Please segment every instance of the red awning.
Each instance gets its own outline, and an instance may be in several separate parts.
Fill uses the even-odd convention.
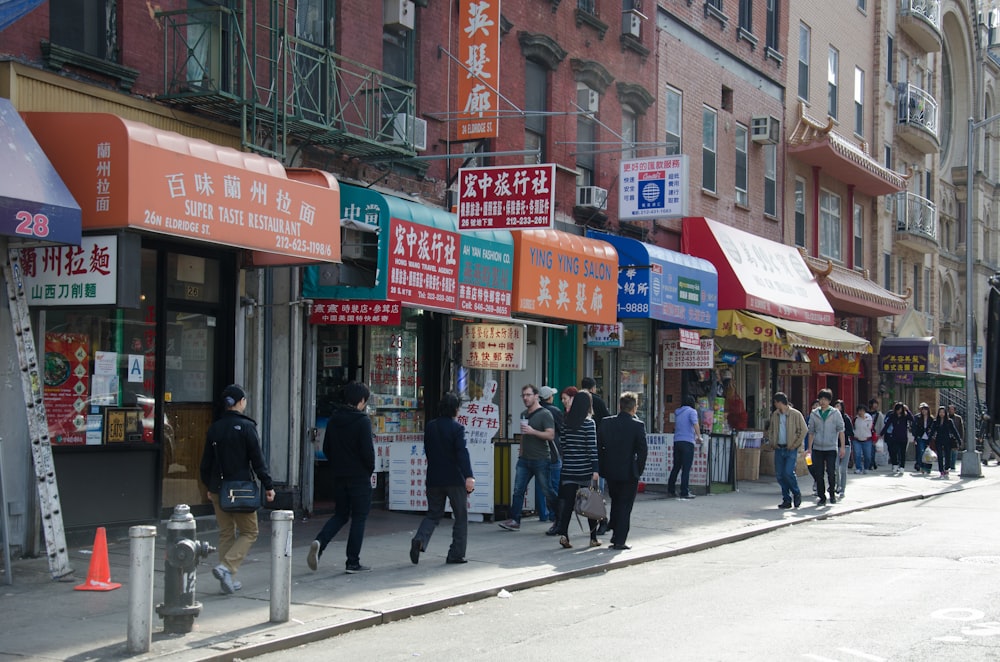
[[[719,287],[719,310],[749,310],[779,318],[825,325],[834,325],[834,313],[822,290],[797,249],[726,225],[703,217],[689,217],[682,220],[682,252],[709,260],[718,269]]]
[[[814,257],[806,257],[807,264],[816,275],[821,288],[830,302],[838,312],[867,317],[877,317],[892,316],[904,313],[909,305],[907,299],[883,288],[868,278],[865,273],[845,268]]]

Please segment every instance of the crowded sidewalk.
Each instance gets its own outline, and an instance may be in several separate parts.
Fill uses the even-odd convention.
[[[1000,482],[1000,468],[984,466],[982,478],[961,478],[957,472],[948,480],[909,475],[893,476],[882,470],[864,475],[849,474],[844,500],[820,508],[810,494],[811,478],[799,477],[804,499],[800,509],[779,510],[780,492],[773,476],[739,483],[737,491],[702,494],[691,500],[672,499],[652,485],[636,501],[627,551],[615,551],[605,546],[590,549],[574,518],[569,531],[573,549],[561,549],[555,537],[544,535],[550,524],[526,515],[518,532],[503,531],[492,521],[470,523],[467,565],[445,565],[451,523],[446,518],[417,566],[408,559],[409,543],[422,517],[418,514],[372,510],[360,559],[374,570],[354,575],[344,573],[345,530],[333,540],[314,573],[305,565],[309,544],[327,517],[294,521],[290,621],[278,624],[269,623],[270,523],[263,512],[260,536],[238,575],[244,588],[233,596],[222,595],[211,570],[217,559],[204,560],[198,569],[197,598],[204,606],[189,634],[165,634],[154,612],[152,645],[148,654],[127,654],[129,539],[111,535],[108,546],[112,581],[124,584],[112,592],[73,591],[73,586],[85,581],[92,548],[71,548],[69,552],[76,578],[71,582],[52,582],[45,558],[16,560],[13,565],[14,584],[0,586],[6,620],[0,638],[0,659],[97,660],[121,659],[228,660],[247,657],[479,599],[495,599],[504,590],[516,601],[518,590],[591,573],[697,551],[759,535],[787,525],[967,489],[977,489]],[[158,527],[154,604],[163,600],[164,525]],[[199,538],[215,544],[214,518],[199,518]]]

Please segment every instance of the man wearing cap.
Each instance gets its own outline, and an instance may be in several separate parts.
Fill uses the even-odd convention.
[[[540,404],[552,414],[555,426],[555,438],[549,445],[550,449],[549,481],[551,489],[558,494],[561,469],[562,465],[560,453],[560,436],[564,422],[564,414],[562,409],[554,405],[553,400],[557,391],[549,386],[542,386],[539,390],[539,396]],[[546,533],[548,535],[557,535],[556,518],[558,509],[551,511],[547,508],[542,487],[536,481],[535,490],[535,497],[540,521],[549,521],[554,523]]]

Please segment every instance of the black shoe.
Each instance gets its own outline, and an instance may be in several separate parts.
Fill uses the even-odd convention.
[[[420,541],[414,538],[411,542],[409,557],[413,564],[419,564],[419,557],[422,550]]]
[[[615,550],[630,550],[631,548],[630,546],[623,544],[619,544],[613,543],[609,545],[609,548]]]
[[[595,532],[597,536],[605,535],[608,530],[608,524],[606,520],[601,520],[599,523],[597,528]]]
[[[793,503],[795,508],[798,508],[801,504],[801,494],[796,494],[794,495],[793,496]]]
[[[458,558],[446,557],[446,564],[463,564],[467,563],[467,559],[463,558]]]
[[[827,500],[824,498],[819,498],[817,502],[818,507],[819,506],[824,506],[827,504]]]
[[[829,500],[831,504],[836,504],[837,502],[837,498],[835,495],[831,494]]]
[[[788,509],[792,508],[792,503],[787,501],[782,501],[777,507],[780,509]]]
[[[553,536],[558,535],[558,532],[557,525],[553,524],[546,532],[547,537],[548,536]]]
[[[668,497],[672,498],[676,498],[677,496],[676,492],[672,491],[669,491],[666,493]]]
[[[346,567],[346,574],[355,574],[360,573],[369,572],[373,569],[371,567],[362,565],[359,563],[355,564],[348,564]]]

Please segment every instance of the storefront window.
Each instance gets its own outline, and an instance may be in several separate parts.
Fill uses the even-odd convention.
[[[367,331],[367,353],[368,385],[371,391],[369,403],[375,433],[413,433],[423,429],[423,349],[420,342],[423,322],[423,311],[404,309],[401,326],[370,326]]]
[[[620,392],[631,391],[638,395],[638,405],[636,415],[647,424],[647,429],[652,429],[650,426],[652,422],[650,406],[653,363],[651,353],[651,324],[649,320],[641,319],[625,319],[624,324],[624,347],[620,352],[619,360]],[[605,397],[616,401],[620,394],[610,393]],[[614,408],[609,401],[609,408],[617,409],[616,402]]]
[[[462,365],[462,346],[463,330],[466,325],[472,323],[466,320],[452,319],[451,326],[452,367],[449,384],[449,388],[457,394],[462,402],[479,400],[483,398],[486,385],[493,380],[498,386],[498,393],[505,393],[507,386],[507,371],[477,368],[467,368]],[[494,405],[503,406],[494,397]]]

